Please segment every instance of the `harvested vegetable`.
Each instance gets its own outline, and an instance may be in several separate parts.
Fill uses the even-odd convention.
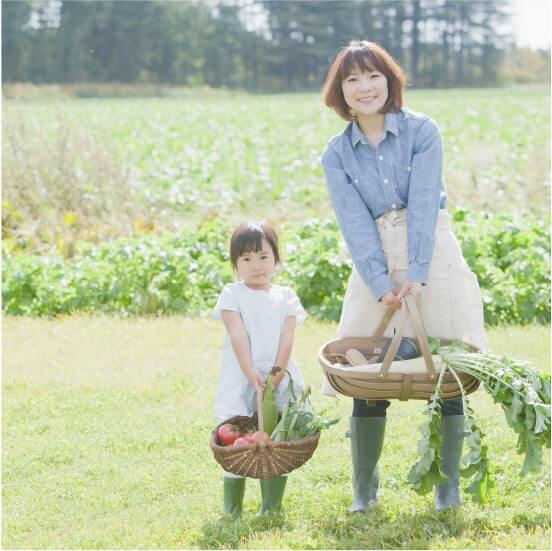
[[[328,428],[339,421],[339,419],[334,419],[330,421],[324,419],[314,413],[309,397],[310,395],[310,386],[305,386],[299,399],[296,399],[292,392],[292,397],[288,403],[284,408],[281,418],[271,435],[271,439],[275,441],[293,441],[299,439],[306,438],[313,435],[321,430]],[[289,386],[293,386],[293,381],[291,381]]]
[[[263,413],[264,431],[271,435],[278,422],[278,414],[276,392],[273,382],[272,374],[276,372],[273,367],[273,369],[267,378],[265,384],[263,396]]]
[[[228,423],[221,426],[218,430],[218,436],[220,441],[224,446],[233,444],[237,438],[241,436],[239,429],[234,425]]]
[[[470,353],[468,347],[460,341],[453,341],[449,346],[441,346],[439,339],[429,338],[431,351],[441,356],[444,367],[454,375],[459,371],[472,375],[480,381],[496,403],[500,403],[509,426],[518,434],[517,451],[525,454],[521,475],[542,469],[542,447],[550,448],[551,423],[550,406],[550,375],[538,371],[524,362],[517,361],[505,356],[498,356],[486,353]],[[421,457],[409,474],[409,481],[418,493],[428,493],[442,476],[440,455],[440,420],[441,412],[438,403],[442,378],[446,369],[442,369],[432,398],[426,411],[429,419],[420,426],[423,436],[418,446]],[[463,477],[473,479],[468,490],[475,502],[484,503],[493,492],[494,484],[493,471],[487,456],[488,448],[483,442],[484,434],[478,426],[459,379],[457,378],[460,387],[466,416],[467,452],[462,460],[463,466],[460,473]]]

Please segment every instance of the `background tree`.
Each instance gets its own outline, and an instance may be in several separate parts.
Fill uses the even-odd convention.
[[[478,86],[500,84],[503,54],[512,48],[508,1],[498,0],[247,0],[172,1],[168,0],[93,0],[84,2],[64,0],[2,0],[3,16],[2,20],[3,82],[19,81],[72,83],[81,82],[121,82],[223,87],[270,91],[318,89],[337,50],[355,38],[365,38],[382,44],[407,70],[410,84],[417,87]]]

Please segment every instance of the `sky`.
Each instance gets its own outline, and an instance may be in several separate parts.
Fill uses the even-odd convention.
[[[551,43],[550,37],[551,31],[551,8],[552,0],[511,0],[513,14],[515,14],[512,19],[513,29],[516,36],[516,41],[518,46],[528,46],[534,48],[549,48]]]

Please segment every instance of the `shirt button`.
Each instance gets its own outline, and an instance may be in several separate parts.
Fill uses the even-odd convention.
[[[385,184],[389,183],[389,181],[386,177],[383,181]]]
[[[378,159],[381,161],[385,158],[381,155],[379,155]]]
[[[394,209],[398,208],[396,207],[398,206],[394,203],[390,206]]]
[[[408,165],[407,169],[410,173],[411,170],[411,167],[409,166]]]
[[[358,183],[358,178],[355,178],[354,181],[354,183]]]

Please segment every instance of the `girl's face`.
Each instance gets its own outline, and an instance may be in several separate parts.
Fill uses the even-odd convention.
[[[342,89],[345,101],[354,113],[360,118],[374,115],[379,113],[387,101],[388,97],[388,92],[387,79],[382,72],[376,70],[360,71],[357,67],[342,81]]]
[[[257,290],[269,290],[271,283],[271,279],[275,270],[275,259],[274,254],[270,245],[264,238],[262,241],[262,249],[256,252],[252,251],[243,253],[237,260],[236,267],[239,276],[248,287]]]

